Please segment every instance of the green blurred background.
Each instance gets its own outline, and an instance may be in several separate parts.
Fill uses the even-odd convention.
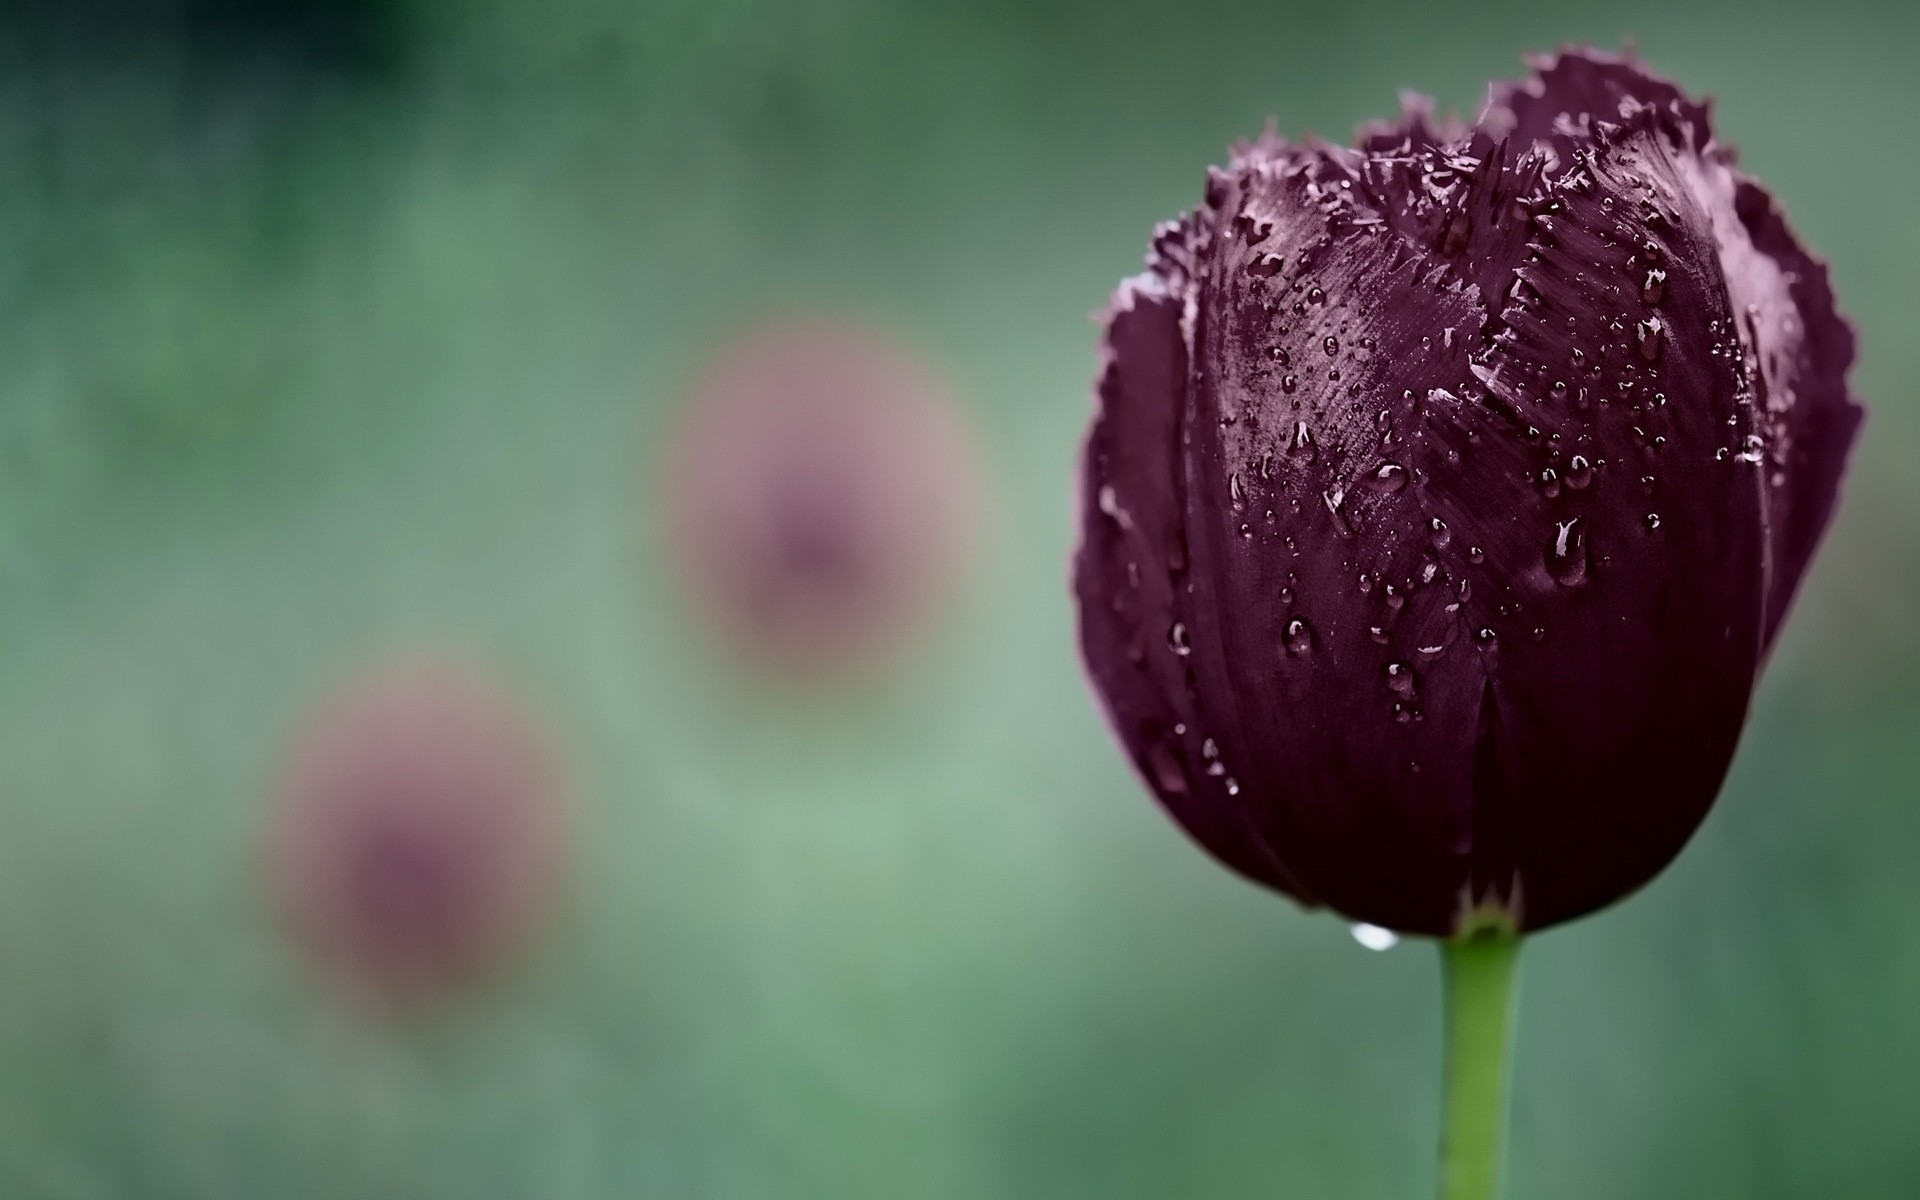
[[[1073,462],[1095,364],[1093,313],[1140,260],[1150,225],[1196,199],[1205,165],[1264,123],[1339,137],[1413,87],[1465,110],[1528,49],[1633,38],[1654,66],[1718,97],[1721,127],[1822,256],[1862,337],[1855,384],[1872,411],[1842,512],[1767,677],[1724,800],[1680,861],[1640,897],[1532,945],[1521,998],[1512,1195],[1569,1199],[1920,1195],[1920,443],[1918,17],[1912,5],[1355,3],[614,3],[609,0],[11,0],[0,25],[0,1194],[10,1197],[994,1197],[1419,1197],[1431,1189],[1439,1063],[1437,962],[1423,944],[1380,953],[1217,870],[1154,810],[1112,746],[1080,677],[1064,583]],[[679,389],[703,351],[764,312],[822,306],[881,318],[954,379],[989,466],[992,508],[979,569],[923,647],[891,674],[824,696],[756,682],[699,635],[650,540],[646,482]],[[586,829],[563,913],[519,973],[429,1022],[373,1022],[328,1002],[281,940],[259,895],[260,811],[289,724],[344,665],[412,644],[476,647],[547,711],[575,763]]]

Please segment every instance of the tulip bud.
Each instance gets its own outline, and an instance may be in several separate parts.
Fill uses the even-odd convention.
[[[1083,654],[1111,722],[1147,783],[1178,822],[1227,866],[1306,903],[1393,930],[1449,937],[1487,923],[1532,930],[1586,914],[1638,888],[1672,859],[1708,811],[1732,757],[1758,671],[1829,517],[1862,413],[1847,392],[1854,336],[1835,311],[1825,266],[1805,253],[1768,195],[1712,136],[1706,108],[1630,62],[1578,50],[1541,63],[1524,83],[1497,87],[1473,127],[1437,126],[1415,105],[1397,125],[1368,128],[1351,149],[1261,137],[1210,173],[1202,206],[1156,231],[1146,273],[1122,284],[1106,319],[1105,357],[1082,469],[1083,529],[1074,569]]]
[[[527,715],[500,688],[463,666],[422,661],[383,668],[356,682],[320,709],[296,741],[285,769],[270,834],[270,886],[291,928],[315,959],[343,989],[382,1004],[417,1005],[471,984],[500,966],[542,916],[562,858],[564,815],[552,752]]]

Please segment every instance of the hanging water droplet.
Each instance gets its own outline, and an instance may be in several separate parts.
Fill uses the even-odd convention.
[[[1224,788],[1228,796],[1237,796],[1241,789],[1237,781],[1230,777],[1225,780]]]
[[[1562,586],[1577,587],[1587,582],[1588,557],[1584,530],[1580,529],[1580,518],[1573,518],[1565,522],[1556,522],[1556,533],[1546,553],[1546,567],[1552,578]]]
[[[1355,923],[1350,930],[1355,941],[1364,948],[1376,952],[1383,952],[1393,949],[1399,942],[1399,936],[1392,931],[1379,926],[1363,923]]]

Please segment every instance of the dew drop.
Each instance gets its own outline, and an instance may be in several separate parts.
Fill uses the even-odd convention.
[[[1659,268],[1652,268],[1647,272],[1641,288],[1641,300],[1648,305],[1657,305],[1662,299],[1667,278],[1666,270]]]
[[[1268,279],[1280,273],[1284,266],[1284,257],[1269,253],[1264,254],[1247,265],[1246,272],[1257,278]]]
[[[1574,455],[1569,462],[1564,480],[1566,487],[1573,490],[1583,490],[1592,482],[1593,472],[1592,465],[1584,456]]]
[[[1435,516],[1429,522],[1433,543],[1438,549],[1445,549],[1450,543],[1452,534],[1442,518]]]
[[[1317,448],[1309,426],[1303,420],[1296,423],[1288,448],[1290,452],[1299,455],[1308,460],[1313,459],[1317,453]]]
[[[1539,489],[1546,498],[1551,499],[1558,497],[1561,491],[1561,482],[1558,472],[1551,468],[1545,468],[1540,472],[1539,481]]]
[[[1191,647],[1189,641],[1187,627],[1181,622],[1173,622],[1169,632],[1169,644],[1174,653],[1181,657],[1185,657],[1191,653]]]
[[[1330,514],[1336,533],[1343,538],[1349,538],[1354,534],[1348,519],[1343,510],[1345,495],[1344,490],[1337,486],[1323,493],[1323,500]]]
[[[1587,581],[1588,558],[1584,531],[1580,527],[1580,518],[1573,518],[1563,522],[1557,522],[1555,535],[1546,552],[1546,567],[1552,578],[1562,586],[1575,587],[1584,585]]]
[[[1149,768],[1159,791],[1169,795],[1184,795],[1188,790],[1185,772],[1177,751],[1166,741],[1156,741],[1149,748],[1147,754]]]
[[[1323,350],[1329,356],[1337,355],[1339,348],[1338,338],[1332,335],[1327,335],[1323,340]]]
[[[1658,317],[1650,317],[1637,323],[1636,328],[1637,347],[1640,356],[1644,361],[1652,362],[1658,358],[1665,326]]]
[[[1284,645],[1288,654],[1297,656],[1307,653],[1313,646],[1313,636],[1310,628],[1304,619],[1295,616],[1287,623],[1284,639]]]
[[[1645,518],[1645,524],[1648,531],[1651,532],[1660,528],[1662,520],[1658,513],[1648,513]]]
[[[1390,662],[1385,668],[1384,672],[1387,685],[1390,691],[1403,700],[1412,699],[1416,690],[1416,680],[1414,670],[1411,665],[1403,662]]]
[[[1404,467],[1395,462],[1384,462],[1367,477],[1368,488],[1378,493],[1389,494],[1401,491],[1405,486],[1407,479],[1407,473]]]
[[[1477,565],[1483,563],[1485,558],[1484,550],[1478,546],[1473,546],[1469,548],[1467,556],[1470,563]]]
[[[1285,374],[1281,381],[1281,389],[1284,394],[1292,394],[1296,391],[1298,384],[1297,376],[1290,374]]]

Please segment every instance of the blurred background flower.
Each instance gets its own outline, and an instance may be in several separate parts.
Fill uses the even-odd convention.
[[[820,678],[876,666],[949,604],[972,557],[979,465],[940,383],[888,336],[845,319],[794,317],[740,334],[720,350],[690,391],[680,430],[645,464],[660,494],[648,496],[663,508],[675,568],[694,607],[737,654],[773,671]]]
[[[1900,3],[1363,3],[1031,4],[364,0],[38,1],[0,14],[0,1017],[0,1190],[18,1196],[799,1197],[1407,1197],[1429,1179],[1439,1007],[1427,955],[1363,952],[1336,923],[1278,906],[1171,837],[1112,747],[1075,661],[1064,565],[1074,536],[1070,477],[1097,357],[1092,314],[1139,260],[1140,230],[1191,202],[1207,164],[1261,119],[1339,139],[1407,85],[1469,110],[1524,50],[1634,36],[1653,67],[1720,97],[1717,125],[1825,257],[1862,339],[1854,385],[1875,413],[1832,533],[1770,666],[1726,793],[1683,859],[1634,903],[1530,948],[1510,1186],[1517,1197],[1910,1197],[1920,1182],[1909,1117],[1920,1108],[1920,892],[1909,866],[1920,831],[1920,488],[1911,281],[1920,271],[1920,160],[1889,148],[1886,129],[1920,104],[1920,15]],[[761,688],[703,628],[643,503],[709,353],[768,312],[875,313],[941,379],[990,485],[972,581],[926,620],[916,652],[853,688]],[[395,645],[461,645],[524,692],[569,756],[580,834],[566,915],[506,974],[424,1023],[366,1022],[331,1004],[259,892],[257,849],[285,739],[330,685]]]

